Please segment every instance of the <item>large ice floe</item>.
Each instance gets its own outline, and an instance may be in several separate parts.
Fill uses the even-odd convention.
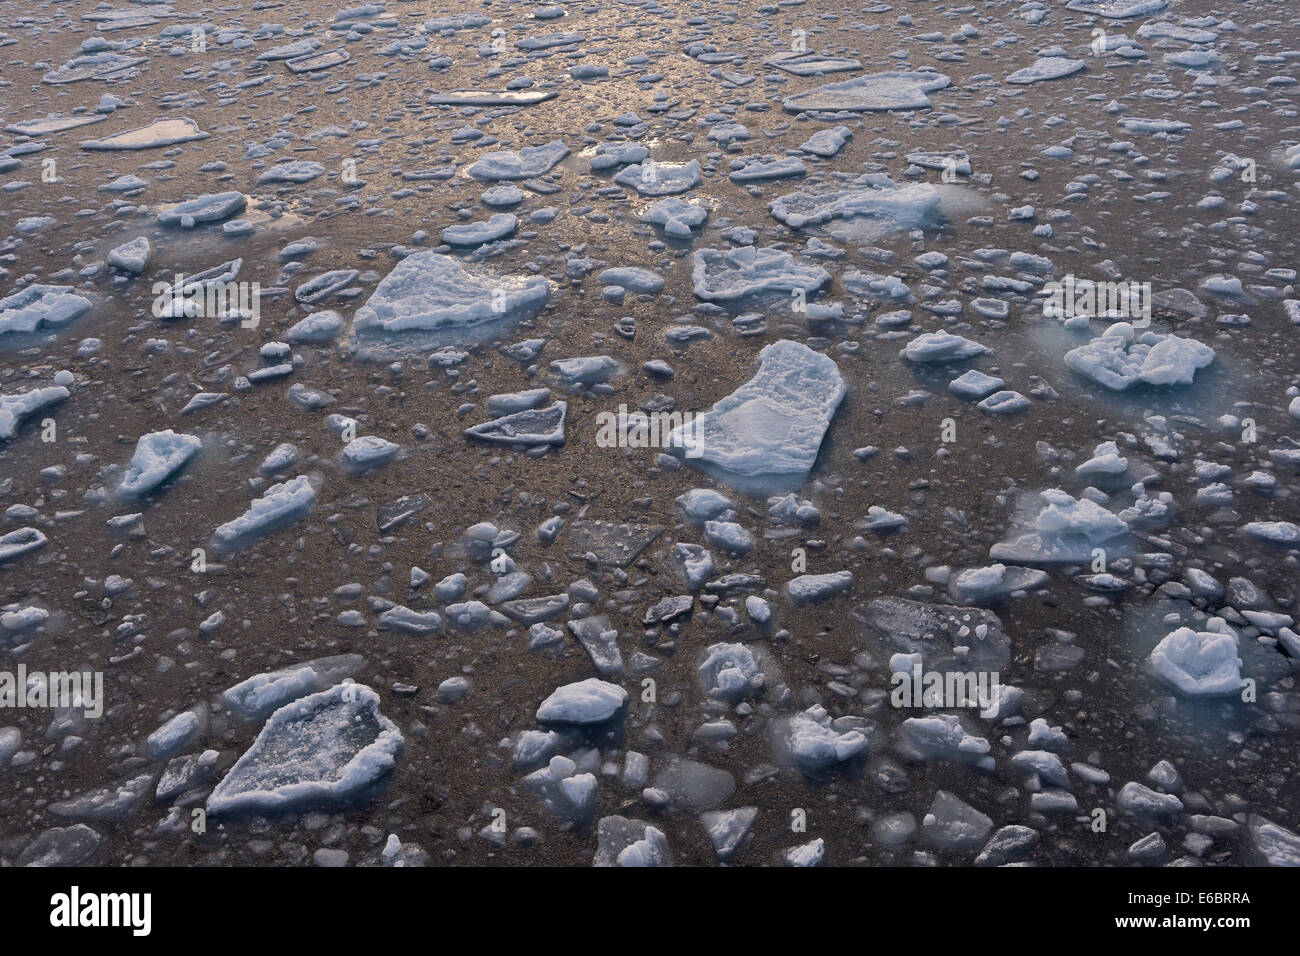
[[[1063,490],[1052,489],[1039,493],[1044,505],[1034,518],[1031,530],[993,545],[989,553],[994,560],[1008,563],[1033,565],[1090,562],[1096,558],[1096,551],[1101,550],[1108,561],[1125,555],[1130,548],[1128,524],[1118,516],[1088,498],[1075,499]]]
[[[315,503],[316,491],[306,476],[299,476],[288,481],[274,485],[266,489],[262,497],[255,499],[244,514],[218,527],[214,535],[214,542],[221,549],[236,549],[260,536],[294,521],[305,515]]]
[[[1163,334],[1147,331],[1139,337],[1129,323],[1117,323],[1093,340],[1066,353],[1064,360],[1069,367],[1113,391],[1124,391],[1141,383],[1154,386],[1190,385],[1197,371],[1209,365],[1215,358],[1215,350],[1195,340],[1172,334]]]
[[[468,170],[469,175],[477,179],[491,181],[532,179],[548,172],[569,155],[570,150],[562,141],[556,140],[540,146],[524,147],[517,151],[501,151],[486,153]]]
[[[372,784],[393,769],[404,739],[395,724],[379,712],[380,697],[367,686],[345,682],[322,692],[301,698],[274,711],[255,741],[210,794],[206,806],[210,814],[242,811],[281,811],[320,804],[340,804]]]
[[[784,108],[791,112],[814,112],[916,110],[929,108],[932,104],[927,94],[944,89],[951,84],[950,78],[940,73],[909,71],[890,71],[861,76],[819,87],[787,97],[783,101]]]
[[[680,194],[696,187],[701,181],[701,168],[698,160],[681,163],[658,162],[647,159],[638,164],[626,166],[613,178],[616,183],[633,188],[642,196],[656,197]]]
[[[198,225],[218,222],[227,219],[246,208],[248,199],[243,193],[232,191],[220,193],[203,195],[191,200],[184,201],[163,210],[158,214],[158,221],[164,225],[185,228],[193,228]]]
[[[1062,78],[1084,70],[1086,64],[1081,60],[1076,60],[1061,56],[1041,57],[1029,66],[1016,71],[1007,77],[1007,82],[1018,85],[1027,85],[1033,83]]]
[[[170,429],[147,434],[138,440],[135,452],[127,468],[119,489],[120,493],[131,496],[141,496],[156,490],[177,473],[197,454],[201,446],[201,440],[195,436],[177,433]]]
[[[187,117],[159,119],[143,128],[126,131],[106,138],[83,141],[79,147],[84,150],[97,151],[128,151],[169,146],[208,138],[209,134],[199,128],[198,123]]]
[[[0,441],[13,440],[23,423],[38,412],[57,404],[68,398],[70,393],[67,387],[56,385],[31,389],[25,392],[9,395],[0,395]]]
[[[486,270],[472,270],[459,259],[426,250],[414,253],[401,260],[379,283],[365,304],[358,309],[354,318],[354,328],[359,334],[412,331],[452,331],[490,322],[516,321],[535,313],[547,303],[551,293],[550,282],[543,276],[517,277],[496,275]]]
[[[699,452],[685,459],[733,487],[796,484],[805,481],[816,460],[824,436],[847,389],[834,360],[790,339],[766,345],[759,355],[759,368],[755,377],[699,415],[696,421],[673,430],[667,438],[666,450],[685,457],[687,451]]]
[[[1100,16],[1112,19],[1123,19],[1149,15],[1163,11],[1168,5],[1168,0],[1071,0],[1066,6],[1067,10]]]
[[[833,719],[821,705],[817,704],[776,723],[776,731],[781,737],[778,743],[800,769],[811,774],[825,771],[837,763],[843,762],[865,752],[869,743],[865,734],[854,726],[856,718]]]
[[[559,687],[539,705],[536,715],[538,721],[544,722],[583,725],[599,724],[608,721],[620,711],[628,698],[627,692],[617,685],[595,678],[588,679]]]
[[[281,707],[299,698],[326,690],[346,678],[353,676],[364,663],[364,658],[355,654],[345,654],[311,660],[269,672],[254,675],[227,689],[221,696],[222,702],[231,713],[244,720],[262,720]]]
[[[702,300],[718,303],[739,303],[748,298],[770,293],[788,295],[800,291],[806,294],[814,292],[830,281],[830,274],[822,267],[799,263],[792,254],[774,248],[747,246],[729,250],[703,249],[694,252],[693,279],[695,295]]]
[[[774,218],[794,229],[822,226],[837,220],[865,220],[874,226],[877,237],[908,229],[937,227],[945,221],[940,202],[940,192],[928,183],[898,185],[886,174],[866,173],[844,184],[811,188],[779,196],[768,205]]]
[[[1212,618],[1207,626],[1211,630],[1198,632],[1188,627],[1180,627],[1163,638],[1151,652],[1150,662],[1155,675],[1187,696],[1225,696],[1239,693],[1243,688],[1237,636],[1221,618]]]
[[[19,290],[0,300],[0,335],[11,333],[31,333],[43,329],[63,327],[89,310],[92,304],[88,299],[75,293],[72,287],[34,284]]]

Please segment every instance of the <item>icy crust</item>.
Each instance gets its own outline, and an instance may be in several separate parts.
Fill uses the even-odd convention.
[[[773,217],[792,228],[823,225],[834,219],[866,218],[881,221],[895,230],[936,227],[944,222],[939,191],[925,182],[899,186],[886,174],[869,173],[860,176],[849,185],[828,189],[813,189],[789,193],[779,197],[768,205]]]
[[[469,170],[469,175],[477,179],[490,181],[531,179],[543,175],[569,155],[570,150],[562,141],[556,140],[540,146],[522,148],[517,152],[508,150],[486,153]]]
[[[854,112],[927,109],[933,105],[926,94],[947,88],[952,82],[947,75],[927,72],[889,71],[854,78],[822,86],[785,98],[783,102],[784,109],[790,112],[816,111],[821,112],[850,111]]]
[[[666,450],[682,456],[689,447],[702,453],[697,457],[686,458],[689,463],[716,469],[725,483],[729,478],[806,480],[816,460],[824,436],[847,389],[834,360],[790,339],[766,345],[759,355],[759,369],[754,378],[698,416],[696,421],[673,430],[667,438]]]
[[[262,497],[254,500],[247,511],[239,517],[218,527],[214,534],[214,540],[219,547],[232,548],[304,516],[316,501],[316,492],[306,476],[299,476],[291,480],[268,487]]]
[[[0,395],[0,441],[7,441],[13,439],[24,421],[36,413],[68,398],[71,392],[64,386],[47,386],[12,395]]]
[[[1034,519],[1033,530],[1018,537],[994,544],[990,549],[990,557],[997,561],[1028,565],[1087,562],[1093,560],[1097,549],[1103,550],[1110,560],[1122,556],[1129,550],[1129,526],[1123,519],[1087,498],[1077,500],[1064,491],[1053,489],[1041,492],[1040,497],[1045,504]]]
[[[91,308],[91,301],[74,293],[73,287],[36,284],[26,287],[0,300],[0,334],[15,333],[30,333],[42,328],[57,328],[66,325],[83,314]]]
[[[470,271],[460,260],[428,250],[415,253],[401,260],[377,286],[368,300],[355,313],[354,328],[359,333],[466,328],[490,321],[518,320],[535,313],[548,303],[551,290],[548,280],[540,276],[525,278],[498,276],[486,271]]]
[[[379,712],[379,695],[364,685],[345,683],[287,704],[274,712],[249,750],[244,753],[207,799],[207,811],[215,814],[242,811],[281,811],[308,805],[338,803],[366,788],[392,769],[404,740],[396,725]]]
[[[709,302],[734,303],[749,297],[769,293],[789,294],[795,291],[814,292],[831,280],[830,274],[820,267],[800,264],[792,254],[773,248],[748,246],[730,250],[702,249],[694,253],[693,279],[695,296]]]
[[[1150,662],[1155,673],[1159,678],[1188,696],[1223,696],[1237,694],[1242,688],[1241,665],[1236,636],[1222,619],[1212,618],[1209,624],[1211,631],[1197,632],[1187,627],[1180,627],[1161,640],[1151,653]]]
[[[1096,339],[1066,353],[1064,360],[1067,366],[1114,391],[1126,390],[1140,383],[1156,386],[1185,385],[1192,383],[1196,372],[1212,363],[1216,354],[1214,349],[1197,341],[1175,335],[1147,332],[1135,339],[1134,329],[1127,323],[1117,323]]]
[[[142,496],[156,489],[178,472],[197,454],[201,446],[201,440],[195,436],[177,433],[170,429],[144,435],[138,440],[135,452],[128,466],[119,490],[123,495]]]

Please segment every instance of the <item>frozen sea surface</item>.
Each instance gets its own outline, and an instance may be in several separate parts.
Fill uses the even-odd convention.
[[[1264,0],[1061,0],[1051,3],[510,4],[230,4],[0,5],[0,655],[0,865],[424,865],[1294,865],[1300,857],[1300,380],[1296,259],[1299,30],[1289,4]],[[69,667],[103,676],[103,703],[49,699]],[[33,707],[4,704],[20,664]]]

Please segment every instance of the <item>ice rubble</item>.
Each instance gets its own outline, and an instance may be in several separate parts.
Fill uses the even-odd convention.
[[[44,533],[35,528],[29,527],[23,527],[7,533],[0,535],[0,564],[4,564],[41,549],[48,543],[48,539]]]
[[[898,748],[900,753],[912,760],[921,761],[936,759],[950,760],[968,764],[984,770],[994,770],[996,760],[989,754],[990,746],[987,740],[970,734],[963,726],[960,717],[952,714],[940,714],[933,716],[910,718],[903,721],[898,732]]]
[[[131,496],[143,496],[159,488],[196,456],[202,445],[200,438],[169,429],[144,435],[138,440],[135,452],[128,465],[119,488],[120,493]]]
[[[398,444],[376,436],[361,436],[345,444],[342,454],[343,463],[353,471],[360,472],[379,467],[394,460],[401,450]]]
[[[1049,579],[1046,573],[1037,569],[1010,567],[999,563],[988,567],[968,569],[952,577],[949,584],[949,591],[955,601],[964,604],[986,604],[1012,595],[1017,592],[1037,590],[1046,586]]]
[[[1127,323],[1118,323],[1088,343],[1066,353],[1064,360],[1068,366],[1111,390],[1122,391],[1141,383],[1156,386],[1182,385],[1191,384],[1196,371],[1209,365],[1215,358],[1215,350],[1197,341],[1172,334],[1146,332],[1135,339],[1134,329]]]
[[[346,682],[288,703],[273,713],[254,742],[210,794],[205,807],[212,814],[252,811],[272,812],[316,804],[333,804],[348,799],[393,769],[404,740],[396,725],[379,712],[380,696],[367,686]]]
[[[724,864],[731,862],[745,843],[759,812],[756,807],[748,806],[730,810],[706,811],[700,815],[700,821],[705,828],[719,861]]]
[[[887,71],[829,84],[787,97],[782,102],[788,112],[815,112],[916,110],[930,108],[932,104],[927,94],[947,88],[951,83],[950,78],[940,73],[907,71]]]
[[[551,758],[548,765],[525,776],[521,782],[524,787],[538,797],[549,811],[565,819],[576,821],[588,820],[595,812],[598,795],[598,781],[592,773],[578,772],[576,763],[566,756],[556,755]]]
[[[689,442],[695,442],[702,429],[702,455],[686,459],[694,465],[716,469],[722,479],[804,480],[814,466],[823,438],[847,389],[834,361],[799,343],[783,339],[765,347],[760,353],[757,375],[693,421],[691,434],[681,427],[669,434],[665,447],[673,454],[685,455]]]
[[[429,250],[414,253],[401,260],[377,286],[367,301],[355,314],[354,327],[359,333],[468,328],[488,321],[513,321],[537,312],[547,303],[551,292],[549,281],[539,275],[525,278],[498,276],[486,271],[472,271],[460,260]]]
[[[148,266],[152,256],[152,249],[149,238],[142,236],[111,249],[107,258],[108,265],[121,271],[137,275],[143,273]]]
[[[764,65],[778,68],[799,77],[817,76],[837,72],[848,72],[861,69],[861,62],[857,59],[807,52],[784,51],[767,57],[764,61]]]
[[[671,866],[671,856],[665,835],[655,825],[642,821],[615,815],[601,818],[597,826],[597,849],[592,863],[593,867],[658,866]]]
[[[560,93],[555,90],[501,90],[459,89],[430,95],[426,100],[430,105],[455,106],[530,106],[556,98]]]

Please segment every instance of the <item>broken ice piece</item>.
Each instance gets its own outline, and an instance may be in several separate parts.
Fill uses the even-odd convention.
[[[156,490],[177,473],[196,455],[201,447],[201,440],[195,436],[177,433],[168,429],[163,431],[146,434],[139,439],[134,453],[119,488],[120,493],[131,496],[141,496]]]
[[[248,810],[267,812],[320,804],[333,805],[355,795],[393,769],[404,739],[395,724],[379,712],[380,697],[370,688],[360,684],[344,683],[289,703],[274,712],[256,739],[207,798],[207,811],[214,814]]]
[[[759,354],[759,369],[752,379],[699,415],[690,425],[674,429],[668,437],[665,449],[733,486],[752,483],[775,485],[805,482],[817,458],[824,435],[847,389],[834,360],[794,341],[784,340],[767,345]]]

